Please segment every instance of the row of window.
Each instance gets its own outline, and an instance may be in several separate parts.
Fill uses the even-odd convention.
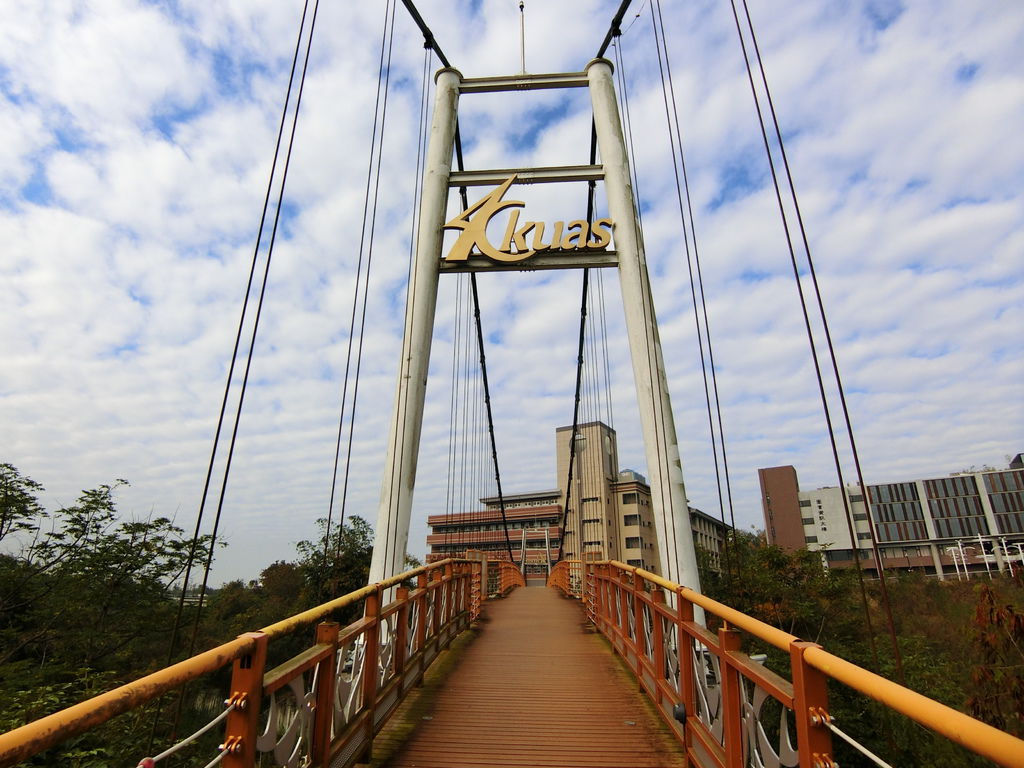
[[[919,499],[916,483],[910,482],[886,484],[869,486],[869,491],[873,502],[883,502],[881,503],[916,501]]]
[[[976,496],[966,496],[935,499],[928,500],[929,508],[932,518],[948,518],[977,516],[984,514],[980,497]]]
[[[938,518],[934,520],[937,535],[941,538],[951,537],[961,537],[977,535],[989,535],[989,529],[986,519],[982,516],[968,517]]]
[[[999,513],[1020,512],[1024,512],[1024,491],[1012,491],[995,493],[990,495],[990,500],[994,512]]]
[[[977,496],[978,491],[974,476],[957,476],[946,478],[924,481],[927,496],[931,499]]]
[[[876,532],[879,542],[920,540],[928,538],[927,530],[924,521],[911,521],[909,522],[882,522],[876,523]]]
[[[875,521],[890,522],[915,521],[923,520],[923,512],[919,501],[911,501],[909,502],[899,502],[872,504],[872,509]]]
[[[1024,470],[1013,470],[1004,472],[997,472],[984,475],[986,488],[990,493],[1012,491],[1017,490],[1024,491]]]

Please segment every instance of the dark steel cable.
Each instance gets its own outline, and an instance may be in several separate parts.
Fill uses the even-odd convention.
[[[846,497],[844,481],[832,422],[813,333],[788,220],[785,213],[781,192],[759,98],[757,92],[735,1],[730,0],[737,32],[758,118],[759,125],[773,182],[777,202],[789,252],[811,354],[816,374],[816,378],[842,497],[855,565],[858,575],[863,612],[868,629],[869,641],[875,668],[880,670],[880,665],[876,641],[868,603],[866,590],[850,508]]]
[[[314,4],[293,115],[288,144],[283,167],[274,217],[252,330],[226,462],[211,536],[211,540],[204,569],[204,577],[200,591],[200,608],[206,592],[216,539],[222,514],[230,472],[247,386],[266,290],[276,237],[279,225],[283,199],[298,122],[319,4],[318,0]],[[189,657],[193,654],[197,636],[201,611],[197,611],[188,653]]]
[[[636,174],[635,148],[633,140],[631,119],[623,56],[617,40],[615,47],[623,107],[622,113],[630,167],[633,179],[634,205],[634,225],[639,252],[644,252],[643,228],[638,178]],[[662,541],[671,542],[671,562],[678,565],[679,555],[676,512],[671,502],[671,490],[660,483],[660,501],[664,534]],[[650,331],[644,333],[645,351],[651,371],[651,401],[656,421],[664,421],[664,402],[658,395],[658,357],[656,348],[652,348]],[[654,315],[649,277],[644,268],[641,274],[642,287],[641,294],[645,315],[648,310]],[[660,467],[667,462],[668,445],[663,445],[661,439],[655,439],[655,445],[657,465],[653,471],[660,471]],[[684,525],[690,525],[688,502],[684,496]],[[672,574],[663,574],[668,578]]]
[[[870,491],[864,480],[862,469],[839,367],[808,238],[777,116],[747,2],[743,0],[745,14],[776,135],[799,228],[818,308],[846,428],[860,488],[864,500],[872,549],[875,558],[891,644],[898,677],[901,683],[905,682],[901,653],[895,631],[890,598],[886,581],[884,564],[878,548],[876,531],[872,514]],[[845,486],[841,484],[844,500],[846,492]]]
[[[392,6],[391,33],[384,86],[384,95],[381,113],[381,140],[379,146],[367,256],[367,262],[363,290],[363,299],[353,392],[341,503],[340,525],[344,525],[351,471],[351,463],[363,351],[364,347],[369,284],[374,250],[374,239],[377,217],[380,180],[390,81],[392,51],[394,36],[394,9],[398,6]],[[416,185],[418,184],[420,155],[418,151],[413,197],[409,260],[411,271],[418,223]],[[425,56],[424,83],[426,78],[428,52]],[[421,114],[424,108],[421,100]]]
[[[571,496],[571,489],[574,471],[576,439],[578,432],[584,350],[585,321],[587,312],[587,300],[589,281],[589,268],[584,268],[582,281],[581,316],[578,343],[577,366],[574,399],[573,419],[569,445],[569,456],[566,485],[566,497],[564,503],[560,528],[559,547],[557,552],[556,561],[562,561],[565,541],[565,531]],[[592,180],[588,185],[588,200],[587,223],[593,223],[596,185]],[[596,124],[592,119],[589,161],[591,165],[596,164],[597,152],[597,141]],[[577,531],[577,537],[582,541],[582,531]],[[582,558],[582,543],[578,555]]]
[[[289,105],[296,66],[299,56],[309,0],[305,0],[283,107],[281,115],[275,148],[254,249],[226,381],[195,527],[184,572],[182,588],[170,640],[166,666],[170,665],[174,656],[174,648],[180,627],[187,587],[194,561],[222,428],[224,423],[229,396],[253,283],[273,185]]]
[[[487,428],[490,439],[491,453],[498,500],[510,562],[514,562],[509,533],[499,468],[489,384],[487,371],[477,283],[475,273],[470,273],[470,283],[472,291],[473,306],[479,354],[479,359],[487,421]]]
[[[388,24],[388,9],[386,5],[382,31],[370,148],[368,159],[355,280],[353,284],[352,303],[348,333],[348,339],[335,450],[323,555],[325,568],[327,563],[332,520],[336,494],[337,480],[343,436],[355,332],[355,326],[360,296],[362,292],[364,312],[366,304],[366,295],[360,290],[360,281],[362,277],[368,214],[375,156],[377,152],[378,125],[381,129],[381,145],[383,141],[383,126],[379,123],[381,104],[381,87],[384,75],[384,61]],[[340,555],[344,522],[342,514],[336,555]],[[355,421],[353,413],[349,422]],[[361,326],[360,339],[364,332]]]
[[[175,655],[174,650],[181,627],[186,594],[194,563],[222,429],[224,424],[229,396],[254,280],[275,175],[289,106],[296,68],[300,52],[309,0],[305,0],[296,41],[273,157],[244,296],[213,442],[194,530],[183,575],[183,580],[168,648],[166,666],[170,665]],[[151,751],[161,710],[162,696],[156,703],[153,723],[149,734],[147,751]],[[201,601],[196,612],[202,609]]]
[[[730,525],[735,532],[735,518],[727,453],[710,326],[703,280],[681,130],[661,9],[660,0],[653,0],[651,18],[661,78],[663,98],[673,163],[673,169],[681,222],[683,227],[684,241],[701,365],[721,522],[725,529],[725,499],[723,495],[723,473],[728,502]],[[724,549],[726,572],[731,579],[731,549],[728,536],[724,536]],[[720,469],[718,451],[719,441],[721,445],[722,463]],[[713,412],[717,415],[717,440]],[[676,150],[678,146],[679,166],[676,165]],[[707,348],[707,364],[704,355],[705,341]],[[693,244],[691,260],[690,239]],[[662,65],[662,51],[664,51],[664,65]],[[660,37],[658,25],[661,21]],[[711,385],[709,390],[709,368]],[[675,132],[673,137],[673,117]]]
[[[618,37],[621,33],[620,27],[625,14],[632,0],[623,0],[613,18],[608,31],[596,55],[596,58],[602,58],[610,45],[611,45],[614,38]]]

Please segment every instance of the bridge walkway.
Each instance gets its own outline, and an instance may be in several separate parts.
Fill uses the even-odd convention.
[[[515,589],[507,598],[486,603],[478,636],[463,649],[445,681],[428,704],[405,744],[384,764],[392,768],[496,768],[508,766],[623,768],[686,766],[680,748],[638,689],[637,683],[602,638],[587,623],[580,604],[566,598],[556,589],[535,587]]]

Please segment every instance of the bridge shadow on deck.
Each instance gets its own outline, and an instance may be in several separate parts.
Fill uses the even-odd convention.
[[[493,768],[515,766],[594,768],[680,766],[686,765],[677,743],[639,692],[637,684],[601,637],[590,630],[579,602],[566,599],[555,588],[517,588],[506,599],[487,602],[477,637],[459,652],[446,679],[423,699],[402,708],[380,737],[386,743],[389,729],[402,729],[402,721],[417,720],[407,740],[382,764],[391,768]]]

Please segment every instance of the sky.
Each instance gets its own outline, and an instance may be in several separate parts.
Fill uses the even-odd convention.
[[[199,504],[260,219],[302,7],[300,0],[14,1],[0,32],[0,458],[44,485],[47,508],[73,503],[81,490],[126,478],[117,501],[124,517],[169,516],[191,531]],[[751,0],[750,8],[790,159],[867,482],[897,481],[984,466],[1001,467],[1024,447],[1024,83],[1018,55],[1024,43],[1024,7],[1010,0],[977,3],[864,1],[807,3]],[[295,558],[295,542],[313,537],[328,507],[362,219],[385,6],[322,0],[319,9],[278,234],[222,516],[213,583],[252,577],[274,560]],[[723,1],[662,2],[717,367],[737,526],[762,526],[756,468],[792,463],[804,488],[837,484],[788,254],[730,7]],[[498,449],[505,492],[554,487],[554,429],[571,421],[581,274],[563,271],[481,276],[479,281]],[[648,1],[632,3],[620,42],[648,258],[690,503],[719,515],[687,269]],[[424,64],[422,37],[399,5],[395,28],[347,512],[375,521],[400,352]],[[467,167],[479,169],[584,163],[589,145],[589,103],[581,91],[464,97],[460,115]],[[420,0],[417,5],[452,64],[467,78],[520,71],[517,1]],[[442,277],[409,551],[423,556],[427,515],[445,510],[454,278]],[[525,57],[528,72],[580,71],[596,53],[618,2],[526,2]],[[604,275],[612,392],[621,466],[646,472],[616,278]],[[526,198],[545,220],[583,217],[580,188],[550,186]],[[845,473],[853,472],[848,447],[841,448]]]

